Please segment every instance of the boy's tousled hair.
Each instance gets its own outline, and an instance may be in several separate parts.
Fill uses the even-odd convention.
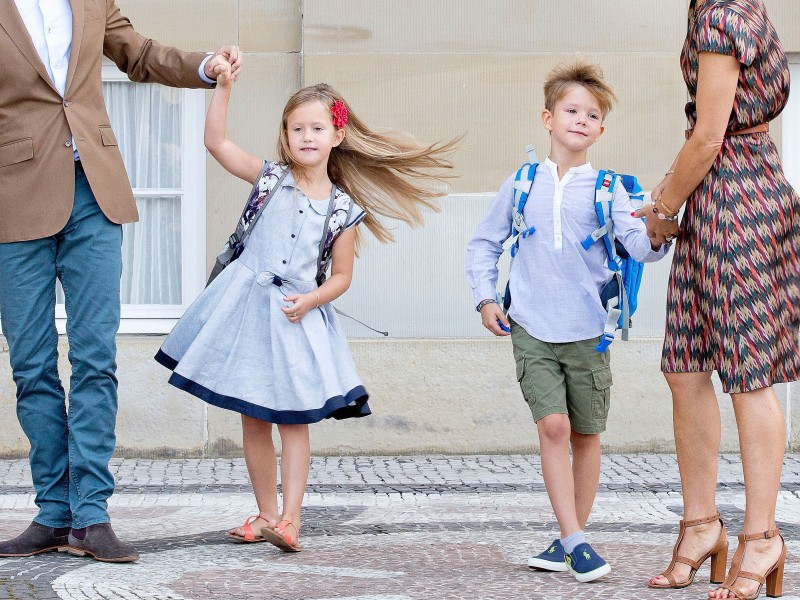
[[[552,113],[556,105],[573,85],[581,85],[596,97],[599,103],[603,119],[607,116],[617,98],[610,84],[605,80],[602,69],[597,65],[579,60],[569,64],[559,64],[548,73],[544,84],[545,108]]]
[[[421,207],[440,210],[435,200],[445,193],[420,187],[407,179],[440,180],[446,177],[433,171],[453,169],[453,165],[442,156],[454,150],[460,138],[430,145],[421,144],[406,134],[392,133],[377,133],[368,128],[355,114],[342,96],[327,84],[319,84],[299,90],[290,98],[283,112],[278,147],[279,160],[295,170],[302,171],[302,166],[292,159],[287,136],[287,118],[294,110],[305,103],[316,101],[331,109],[336,101],[344,103],[348,112],[348,121],[344,127],[345,137],[339,146],[332,148],[328,162],[328,175],[331,181],[347,193],[366,213],[364,223],[378,240],[385,243],[394,239],[388,228],[377,219],[378,215],[401,220],[412,226],[425,222]],[[362,241],[358,228],[356,233],[357,249]]]

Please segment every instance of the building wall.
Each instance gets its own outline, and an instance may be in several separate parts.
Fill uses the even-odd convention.
[[[656,184],[682,144],[686,95],[677,61],[686,25],[686,0],[588,0],[479,2],[475,0],[384,0],[377,2],[357,0],[117,0],[121,8],[143,35],[189,50],[213,50],[222,43],[237,43],[245,53],[245,70],[234,91],[229,120],[229,136],[252,153],[273,157],[281,111],[288,97],[301,86],[324,81],[341,91],[359,116],[374,127],[409,131],[426,143],[465,134],[454,160],[458,177],[443,187],[442,213],[430,216],[426,230],[397,229],[398,243],[387,247],[370,242],[357,264],[353,288],[336,305],[377,328],[387,328],[392,336],[385,340],[344,319],[356,361],[372,397],[374,416],[355,423],[324,423],[312,428],[312,444],[318,453],[473,452],[525,451],[537,447],[533,424],[516,385],[509,341],[490,339],[480,327],[463,274],[465,243],[501,182],[524,160],[523,147],[532,142],[543,157],[549,146],[539,118],[543,103],[542,80],[554,65],[579,55],[601,65],[621,100],[606,122],[607,131],[589,154],[594,165],[637,174],[646,189]],[[163,338],[156,336],[120,336],[120,380],[119,451],[126,455],[220,455],[240,452],[241,436],[237,415],[205,406],[165,385],[166,374],[151,358]],[[668,263],[648,267],[632,343],[615,343],[613,406],[604,445],[609,450],[672,450],[670,396],[658,368]],[[207,254],[209,267],[239,214],[248,189],[209,158],[207,174]],[[0,360],[0,456],[24,453],[27,447],[14,415],[13,384],[6,359]],[[800,54],[800,5],[794,0],[765,0],[787,51]],[[728,399],[720,396],[725,422],[724,448],[734,450],[737,441]],[[795,385],[793,413],[797,421],[800,388]],[[780,144],[781,122],[774,125],[772,134]],[[777,386],[783,403],[787,397],[787,386]],[[796,425],[793,444],[800,446]]]

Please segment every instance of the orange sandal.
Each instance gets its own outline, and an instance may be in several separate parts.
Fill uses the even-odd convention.
[[[228,531],[226,536],[239,543],[257,543],[266,541],[262,535],[255,535],[250,525],[250,523],[260,518],[268,523],[269,523],[269,519],[260,514],[249,516],[241,527],[245,533],[243,537],[232,532],[235,530]]]
[[[285,552],[300,552],[302,549],[299,544],[299,532],[294,524],[289,519],[282,519],[275,528],[261,528],[261,534],[264,540],[271,543]],[[295,531],[297,537],[297,541],[293,543],[291,536],[283,525],[290,525]],[[278,533],[277,528],[284,530],[283,534]]]
[[[648,587],[660,589],[679,589],[687,587],[693,583],[696,574],[701,565],[710,557],[711,563],[710,583],[717,584],[724,580],[728,550],[727,531],[719,513],[711,517],[688,521],[681,520],[678,538],[674,546],[672,560],[668,567],[660,576],[668,580],[669,584],[657,584],[650,582]],[[679,548],[685,534],[686,528],[713,522],[718,520],[722,526],[718,540],[714,547],[697,561],[678,555]],[[677,563],[685,564],[691,567],[689,576],[681,582],[677,582],[673,574]]]

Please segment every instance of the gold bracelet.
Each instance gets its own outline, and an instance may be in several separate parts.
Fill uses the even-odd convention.
[[[316,304],[315,308],[318,308],[320,304],[320,297],[318,292],[315,292],[317,300],[317,304]]]
[[[664,203],[662,199],[659,199],[658,202],[664,210],[660,210],[658,211],[670,218],[676,217],[679,211],[675,211]]]

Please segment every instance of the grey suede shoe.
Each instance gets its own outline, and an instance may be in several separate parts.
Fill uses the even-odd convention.
[[[15,538],[0,543],[0,557],[25,557],[66,548],[68,543],[67,535],[56,535],[53,528],[38,523],[34,521],[24,532]]]
[[[77,556],[84,556],[88,555],[99,561],[116,563],[133,562],[139,560],[139,555],[135,548],[131,545],[120,541],[115,534],[109,523],[102,523],[86,527],[84,540],[80,540],[70,532],[68,539],[69,544],[67,551],[71,554]]]

